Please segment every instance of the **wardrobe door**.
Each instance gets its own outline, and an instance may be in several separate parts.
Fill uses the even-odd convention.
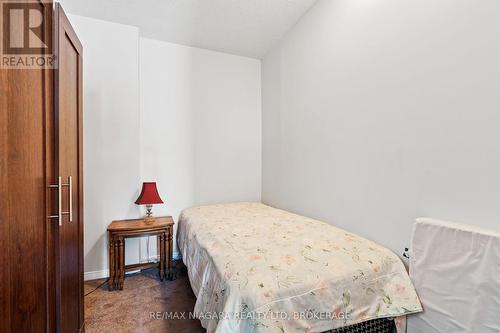
[[[58,135],[57,142],[57,170],[62,183],[61,200],[63,216],[60,222],[57,252],[58,302],[58,320],[61,332],[76,332],[82,329],[84,319],[83,306],[83,199],[82,116],[82,46],[61,7],[57,2],[55,12],[55,35],[56,43],[55,48],[58,61],[55,78],[55,94],[56,126]]]
[[[52,78],[53,72],[49,69],[10,69],[0,68],[0,332],[53,332],[55,328],[55,298],[53,274],[53,236],[56,231],[56,224],[47,216],[51,214],[48,206],[52,168],[52,134],[53,114],[52,93],[53,85]],[[42,13],[43,19],[40,28],[43,35],[42,39],[49,45],[52,35],[52,4],[47,1],[30,2],[26,7],[18,2],[16,10],[25,18],[29,16],[29,10]],[[10,34],[4,33],[2,43],[8,42],[7,38],[21,39],[25,28],[23,20],[10,21]]]

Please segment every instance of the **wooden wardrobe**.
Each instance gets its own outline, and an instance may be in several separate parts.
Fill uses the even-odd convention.
[[[30,3],[43,13],[43,22],[39,28],[46,44],[51,46],[57,60],[55,68],[41,69],[10,69],[0,68],[0,239],[0,332],[78,332],[84,330],[83,293],[83,159],[82,46],[59,4],[41,0]],[[10,25],[10,37],[23,32],[23,28]]]

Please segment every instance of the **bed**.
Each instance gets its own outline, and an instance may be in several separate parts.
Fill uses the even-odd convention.
[[[207,332],[238,332],[242,333],[295,332],[384,332],[381,330],[364,330],[363,327],[392,327],[395,319],[398,328],[403,328],[406,315],[422,311],[419,299],[400,259],[389,250],[373,242],[328,224],[258,203],[233,203],[195,207],[184,210],[179,217],[177,240],[192,288],[197,298],[194,312]]]

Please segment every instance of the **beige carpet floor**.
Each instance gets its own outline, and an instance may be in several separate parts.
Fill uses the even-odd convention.
[[[95,280],[85,282],[85,310],[85,329],[87,333],[98,332],[157,332],[180,333],[190,333],[205,332],[197,319],[181,318],[182,312],[187,317],[194,308],[195,298],[189,283],[185,268],[182,264],[176,263],[176,277],[174,281],[165,280],[160,282],[157,269],[149,269],[137,274],[126,276],[123,291],[109,291],[106,283],[94,291],[92,291],[106,280]],[[170,313],[177,314],[175,318],[167,318]]]

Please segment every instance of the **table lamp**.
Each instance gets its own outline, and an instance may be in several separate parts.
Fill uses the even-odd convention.
[[[152,215],[152,204],[162,204],[163,202],[159,195],[156,185],[156,182],[144,182],[143,185],[142,190],[139,196],[135,202],[135,204],[140,205],[146,205],[146,215],[145,220],[147,223],[151,223],[154,221],[154,217]]]

